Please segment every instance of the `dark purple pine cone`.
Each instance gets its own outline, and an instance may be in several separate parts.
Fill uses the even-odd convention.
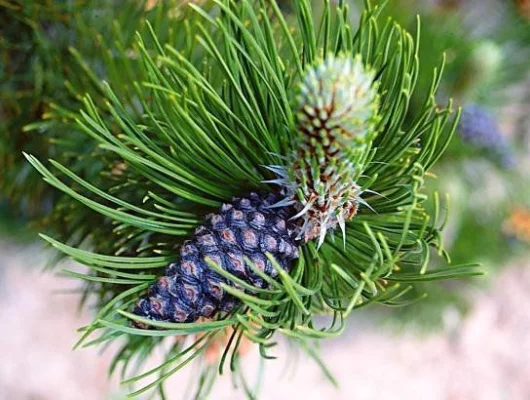
[[[468,104],[463,109],[458,127],[459,134],[464,141],[477,148],[487,150],[498,159],[504,167],[509,167],[513,166],[514,162],[513,154],[506,139],[502,133],[498,123],[494,116],[485,108],[476,104]]]
[[[133,311],[136,315],[158,321],[175,322],[193,322],[202,317],[210,318],[219,312],[231,312],[237,304],[237,299],[222,290],[221,283],[238,286],[211,269],[204,259],[208,257],[223,269],[257,288],[264,288],[268,285],[245,262],[245,257],[268,276],[276,277],[277,273],[266,256],[267,252],[272,254],[283,269],[289,271],[293,260],[298,258],[298,243],[295,239],[298,228],[288,220],[294,213],[290,207],[270,207],[278,202],[281,198],[273,194],[261,196],[253,192],[247,198],[234,198],[230,204],[224,204],[218,213],[207,215],[205,224],[196,229],[192,239],[184,242],[180,249],[180,259],[170,264],[166,271],[166,276],[160,277],[156,283],[151,286],[146,297],[140,299]],[[142,324],[135,324],[139,327],[147,327]]]

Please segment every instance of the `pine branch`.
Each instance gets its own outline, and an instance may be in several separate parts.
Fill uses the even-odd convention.
[[[284,17],[275,1],[224,1],[205,8],[191,4],[187,22],[175,21],[175,26],[185,26],[187,40],[159,39],[154,26],[147,25],[148,34],[138,35],[133,57],[119,57],[129,71],[142,71],[125,89],[92,80],[100,90],[84,97],[84,110],[67,114],[97,150],[97,157],[87,156],[88,163],[107,158],[123,164],[116,172],[99,175],[96,183],[82,177],[73,165],[54,161],[47,166],[31,155],[26,158],[42,174],[46,182],[92,210],[88,215],[102,214],[106,221],[100,232],[108,235],[93,238],[90,252],[43,235],[51,245],[89,268],[90,273],[66,272],[73,277],[87,281],[86,293],[96,298],[94,322],[84,328],[78,346],[105,345],[117,340],[126,342],[116,356],[113,369],[122,364],[124,377],[134,362],[141,364],[164,338],[182,336],[187,338],[173,347],[162,365],[125,382],[132,383],[152,379],[132,395],[160,386],[165,379],[202,355],[229,326],[233,331],[218,365],[221,371],[226,362],[238,376],[238,349],[244,339],[256,344],[266,359],[276,332],[302,342],[341,335],[349,312],[371,303],[394,305],[417,282],[477,275],[477,270],[467,265],[429,269],[430,249],[444,255],[440,232],[443,223],[436,196],[433,214],[425,210],[428,197],[422,190],[427,173],[446,148],[456,126],[451,107],[440,109],[434,99],[442,68],[435,71],[421,111],[412,122],[405,119],[419,74],[418,35],[413,37],[392,21],[381,21],[379,7],[366,6],[355,34],[348,24],[348,7],[325,4],[322,21],[314,21],[309,0],[295,2],[296,21]],[[355,158],[353,179],[362,192],[358,200],[359,212],[345,223],[345,241],[335,239],[335,232],[329,233],[319,248],[313,241],[300,245],[298,259],[288,268],[272,254],[266,253],[270,274],[249,258],[244,260],[251,274],[265,283],[260,288],[220,266],[213,258],[205,258],[209,271],[222,278],[220,289],[237,300],[232,311],[217,313],[211,320],[179,323],[139,316],[129,311],[167,262],[175,260],[175,250],[208,215],[235,197],[255,191],[274,194],[278,189],[267,181],[274,178],[268,166],[283,165],[295,152],[299,137],[299,118],[293,108],[293,94],[298,91],[305,74],[331,55],[358,58],[375,73],[379,118],[370,119],[374,131],[362,139],[362,151]],[[333,316],[328,326],[318,328],[313,316],[324,314]],[[140,114],[130,107],[139,103]]]

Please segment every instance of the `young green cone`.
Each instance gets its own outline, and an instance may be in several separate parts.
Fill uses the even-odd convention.
[[[355,58],[345,56],[339,57],[329,56],[319,64],[306,72],[297,101],[297,121],[298,143],[287,167],[276,169],[282,179],[273,182],[279,183],[283,187],[286,198],[283,204],[292,204],[298,212],[296,216],[304,220],[299,234],[306,241],[318,239],[318,246],[322,245],[328,230],[339,227],[345,235],[345,222],[355,216],[360,202],[360,188],[356,182],[356,177],[362,169],[362,161],[368,142],[373,138],[377,121],[378,97],[374,81],[374,71],[368,70],[358,54]]]

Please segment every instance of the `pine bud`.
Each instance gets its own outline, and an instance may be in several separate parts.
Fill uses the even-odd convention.
[[[359,163],[366,147],[375,134],[375,128],[378,118],[378,96],[374,81],[375,72],[366,68],[359,55],[354,58],[329,56],[319,64],[307,70],[303,78],[297,100],[297,115],[298,147],[287,168],[283,171],[274,170],[282,177],[276,181],[285,187],[286,201],[290,200],[299,211],[295,217],[304,219],[300,234],[306,242],[317,237],[321,245],[328,230],[340,226],[344,233],[344,223],[356,214],[359,203],[360,188],[354,181],[360,167]]]

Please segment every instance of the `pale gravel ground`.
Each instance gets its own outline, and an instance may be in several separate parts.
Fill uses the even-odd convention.
[[[260,399],[274,400],[353,399],[358,400],[379,399],[438,400],[525,400],[530,398],[530,266],[520,263],[504,270],[489,290],[474,293],[475,307],[468,318],[455,326],[450,335],[442,334],[420,337],[410,334],[398,335],[362,320],[350,321],[350,327],[343,338],[323,343],[326,361],[340,384],[340,389],[336,389],[328,383],[314,363],[302,359],[295,374],[285,372],[283,360],[269,363]],[[107,382],[106,373],[110,355],[100,355],[93,349],[71,352],[76,336],[75,329],[88,321],[89,316],[76,314],[76,298],[52,293],[69,285],[65,280],[41,273],[37,247],[23,248],[0,243],[0,367],[0,399],[19,400],[81,400],[116,399],[121,398],[117,381]],[[242,394],[233,392],[229,381],[225,380],[217,384],[212,399],[243,399]],[[183,395],[183,387],[191,372],[186,371],[170,381],[169,398],[179,400]],[[256,359],[249,355],[247,362],[252,369]],[[286,360],[281,347],[276,354]]]

